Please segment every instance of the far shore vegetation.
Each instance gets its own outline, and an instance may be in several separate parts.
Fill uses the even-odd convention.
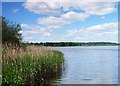
[[[30,42],[32,43],[27,43],[25,44],[31,45],[35,45],[40,46],[41,45],[45,46],[58,47],[71,46],[119,46],[120,44],[112,42],[46,42],[34,43]]]
[[[44,84],[48,84],[52,81],[50,81],[51,78],[55,79],[60,78],[61,73],[62,65],[64,62],[63,53],[59,51],[53,50],[51,50],[44,46],[30,45],[23,43],[22,42],[22,35],[20,32],[22,29],[20,24],[17,24],[5,19],[5,17],[1,17],[2,19],[2,86],[19,86],[23,85],[28,86],[44,86]]]

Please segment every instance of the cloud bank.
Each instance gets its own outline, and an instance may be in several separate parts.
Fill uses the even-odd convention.
[[[40,17],[36,19],[36,21],[38,25],[34,25],[22,24],[22,27],[28,29],[23,32],[25,39],[25,40],[30,41],[34,41],[37,36],[37,35],[41,34],[41,38],[36,40],[37,42],[42,41],[86,41],[109,41],[117,42],[118,40],[118,23],[116,22],[109,22],[109,21],[106,23],[95,25],[87,27],[79,28],[74,28],[69,30],[65,30],[65,33],[61,33],[61,34],[56,36],[56,33],[54,33],[54,30],[56,30],[64,28],[65,25],[70,25],[74,23],[75,22],[82,22],[86,23],[86,20],[92,16],[98,16],[102,18],[100,19],[105,19],[105,16],[112,13],[117,12],[116,3],[114,2],[91,2],[73,1],[68,0],[64,1],[62,0],[58,2],[56,0],[46,1],[40,0],[42,1],[37,0],[33,1],[34,0],[27,0],[23,5],[25,9],[29,10],[28,11],[33,13],[37,15],[46,15],[43,17],[40,16]],[[28,36],[31,35],[30,37]]]

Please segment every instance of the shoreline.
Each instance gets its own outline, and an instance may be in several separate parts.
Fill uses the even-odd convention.
[[[86,46],[82,46],[85,47],[96,46],[96,47],[99,46],[115,46],[119,47],[120,45],[84,45]],[[45,46],[49,48],[50,47],[83,47],[81,46]]]

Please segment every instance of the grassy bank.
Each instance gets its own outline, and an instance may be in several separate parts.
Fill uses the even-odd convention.
[[[20,53],[16,54],[15,51],[10,53],[7,51],[7,54],[6,52],[4,56],[3,54],[3,66],[2,73],[3,71],[2,77],[3,77],[2,81],[2,85],[22,85],[20,84],[29,85],[35,85],[39,84],[39,85],[43,83],[43,82],[47,83],[47,80],[53,76],[57,74],[55,73],[59,71],[64,60],[63,57],[63,53],[59,51],[54,50],[50,50],[44,47],[31,46],[30,45],[28,49],[27,47],[27,50],[19,52]],[[10,54],[13,53],[14,55]],[[12,51],[11,49],[10,51]],[[18,52],[17,50],[16,52]]]

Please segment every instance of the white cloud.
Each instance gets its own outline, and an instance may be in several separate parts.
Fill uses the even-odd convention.
[[[99,42],[103,41],[110,42],[117,42],[118,40],[118,23],[116,22],[108,22],[110,23],[106,23],[97,25],[83,28],[75,29],[67,30],[67,32],[62,33],[58,35],[55,33],[54,33],[48,29],[45,30],[45,27],[44,30],[41,28],[36,28],[32,26],[29,26],[34,28],[35,29],[30,29],[26,31],[23,31],[24,39],[28,41],[38,42],[43,41],[43,42],[50,41],[54,42],[57,41],[74,41],[78,42],[78,41],[82,42],[80,41],[85,42],[94,42],[99,41]]]
[[[42,35],[49,36],[50,36],[50,33],[48,32],[46,32]]]
[[[23,4],[24,7],[30,11],[35,13],[38,14],[58,14],[61,12],[57,10],[60,9],[59,6],[56,6],[58,3],[57,4],[53,2],[32,2],[29,0],[27,2]]]
[[[68,35],[66,35],[66,39],[68,37],[69,39],[69,37],[75,40],[76,41],[82,41],[80,40],[85,41],[110,41],[117,42],[118,40],[118,23],[116,22],[111,22],[113,23],[108,23],[97,25],[84,28],[76,29],[68,30]]]
[[[36,25],[35,25],[21,24],[22,29],[23,28],[22,32],[21,32],[24,39],[25,40],[27,41],[31,39],[36,40],[35,38],[38,37],[45,36],[49,37],[47,36],[51,36],[50,32],[52,31],[48,29],[47,28]]]
[[[98,2],[96,2],[92,3],[94,2],[90,3],[84,3],[80,6],[82,10],[84,10],[87,14],[94,15],[104,15],[109,14],[116,11],[115,4],[115,3],[106,2],[108,3],[104,2],[99,3],[101,2],[96,3]]]
[[[115,11],[116,10],[115,5],[115,3],[105,2],[104,3],[102,2],[103,3],[97,2],[88,2],[90,3],[86,2],[77,1],[65,0],[67,1],[62,0],[58,1],[54,0],[49,1],[47,0],[46,1],[40,0],[42,1],[37,0],[33,1],[34,0],[28,0],[26,1],[28,2],[24,3],[24,7],[30,11],[35,13],[38,14],[42,14],[53,15],[57,14],[55,15],[61,14],[66,11],[70,11],[72,7],[73,8],[77,10],[81,10],[85,12],[90,15],[104,15],[109,14]]]
[[[30,11],[35,13],[38,14],[46,14],[50,16],[39,18],[37,19],[37,23],[41,25],[47,29],[52,30],[58,28],[60,28],[67,24],[70,24],[75,21],[86,21],[84,20],[92,15],[96,15],[103,16],[107,14],[109,14],[115,11],[116,10],[115,5],[115,3],[110,3],[109,1],[109,3],[91,2],[87,3],[89,2],[72,1],[68,0],[64,1],[63,0],[56,2],[56,0],[46,1],[42,1],[36,0],[36,2],[32,2],[31,0],[27,0],[27,2],[23,4],[24,7]],[[72,9],[75,9],[79,11],[81,12],[74,12],[76,11]]]
[[[72,20],[77,20],[84,21],[88,16],[89,18],[89,15],[85,13],[81,13],[73,12],[69,12],[67,13],[62,15],[63,18],[69,21]]]
[[[60,28],[67,24],[70,24],[75,21],[83,21],[88,17],[90,16],[85,13],[80,13],[72,12],[68,12],[64,14],[59,17],[55,17],[51,16],[48,17],[38,18],[37,22],[39,22],[37,23],[44,26],[48,26],[46,27],[50,29]]]
[[[91,31],[89,30],[95,31],[96,30],[103,31],[107,30],[105,31],[112,31],[110,30],[115,31],[116,31],[118,27],[118,23],[106,23],[98,25],[89,27],[85,30]]]
[[[52,25],[56,26],[63,25],[68,23],[64,18],[60,18],[49,16],[51,17],[39,18],[38,20],[38,24],[47,25]]]
[[[21,24],[21,27],[24,28],[31,30],[36,30],[37,29],[38,30],[43,28],[41,26],[33,25],[25,24]]]
[[[27,0],[23,5],[27,10],[36,14],[44,14],[48,16],[46,17],[41,17],[37,19],[37,23],[40,25],[31,25],[23,24],[22,27],[25,27],[27,31],[23,32],[25,37],[27,37],[30,35],[36,36],[40,34],[46,38],[41,38],[42,41],[63,41],[108,41],[108,40],[112,41],[116,41],[117,39],[117,24],[116,22],[97,25],[84,28],[69,30],[65,34],[61,34],[57,36],[53,35],[52,31],[55,29],[62,28],[64,25],[74,23],[72,22],[79,21],[84,21],[89,17],[93,15],[95,15],[99,16],[104,19],[105,18],[104,16],[108,14],[110,14],[116,11],[115,4],[116,6],[116,3],[110,2],[90,2],[72,1],[68,0],[64,1],[62,0],[58,1],[54,0],[47,1],[49,0]],[[27,39],[34,38],[36,37],[31,37]]]

